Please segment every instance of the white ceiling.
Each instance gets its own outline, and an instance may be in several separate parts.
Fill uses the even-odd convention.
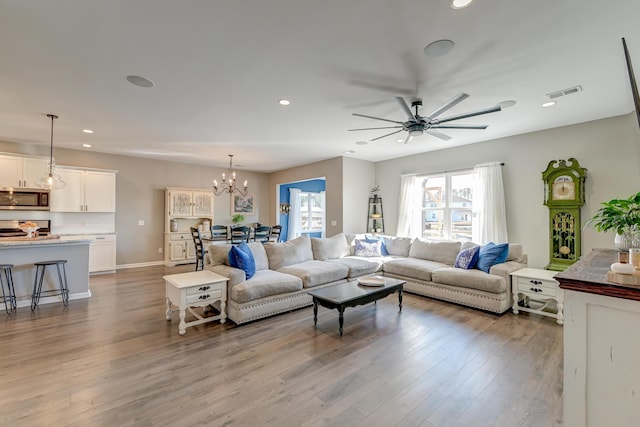
[[[82,150],[81,143],[90,143],[95,151],[226,167],[229,153],[235,154],[234,162],[249,170],[271,171],[343,155],[348,149],[356,152],[346,156],[376,161],[629,113],[634,110],[620,37],[625,37],[637,70],[640,74],[640,0],[476,0],[467,9],[453,10],[447,0],[230,0],[109,0],[0,0],[0,140],[48,145],[50,122],[45,113],[59,114],[54,133],[54,146]],[[425,135],[404,146],[391,137],[362,146],[354,143],[383,135],[385,131],[347,132],[352,128],[386,126],[381,122],[350,115],[354,112],[397,120],[407,120],[392,97],[416,95],[424,99],[424,115],[462,91],[471,96],[444,115],[463,113],[508,100],[518,101],[513,108],[459,122],[490,125],[487,130],[445,130],[453,138],[447,142]],[[425,45],[439,39],[452,39],[457,45],[448,55],[434,58],[423,54]],[[555,107],[543,109],[544,94],[581,84],[581,93],[559,99]],[[127,75],[141,75],[155,82],[153,89],[134,86],[125,80]],[[281,107],[277,99],[290,98],[291,106]],[[80,131],[87,128],[96,131],[90,136]]]

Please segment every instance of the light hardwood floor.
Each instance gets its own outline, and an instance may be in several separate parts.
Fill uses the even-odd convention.
[[[171,323],[165,320],[164,275],[192,270],[191,266],[128,269],[115,274],[91,277],[91,299],[71,301],[67,310],[60,304],[41,305],[33,314],[27,306],[11,318],[0,312],[0,425],[27,426],[188,426],[199,425],[278,426],[353,425],[380,426],[548,426],[562,425],[562,329],[553,319],[526,313],[497,315],[405,293],[403,311],[399,314],[397,294],[373,304],[346,309],[344,337],[337,336],[337,312],[319,308],[318,325],[314,330],[311,307],[240,326],[212,323],[189,328],[185,336],[178,336],[176,312]]]

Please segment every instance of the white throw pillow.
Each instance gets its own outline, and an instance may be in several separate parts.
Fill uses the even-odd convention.
[[[381,252],[381,248],[382,242],[379,240],[370,243],[360,239],[355,239],[355,255],[361,257],[378,257],[382,256]]]

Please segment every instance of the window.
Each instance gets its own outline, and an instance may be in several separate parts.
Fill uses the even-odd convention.
[[[300,206],[301,228],[301,232],[323,232],[324,208],[321,193],[301,192],[300,195]]]
[[[423,237],[430,239],[448,239],[464,241],[471,241],[472,233],[473,170],[463,172],[442,174],[425,177],[422,184],[423,190]]]

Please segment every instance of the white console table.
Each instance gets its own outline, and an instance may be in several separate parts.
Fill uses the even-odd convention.
[[[226,286],[227,278],[208,270],[199,271],[163,276],[166,286],[166,319],[170,321],[172,317],[173,306],[178,306],[180,322],[178,328],[180,335],[185,335],[187,327],[193,326],[217,320],[224,324],[226,320]],[[216,304],[219,303],[220,314],[216,316],[204,317],[192,309]],[[198,319],[190,322],[185,321],[187,310]]]

